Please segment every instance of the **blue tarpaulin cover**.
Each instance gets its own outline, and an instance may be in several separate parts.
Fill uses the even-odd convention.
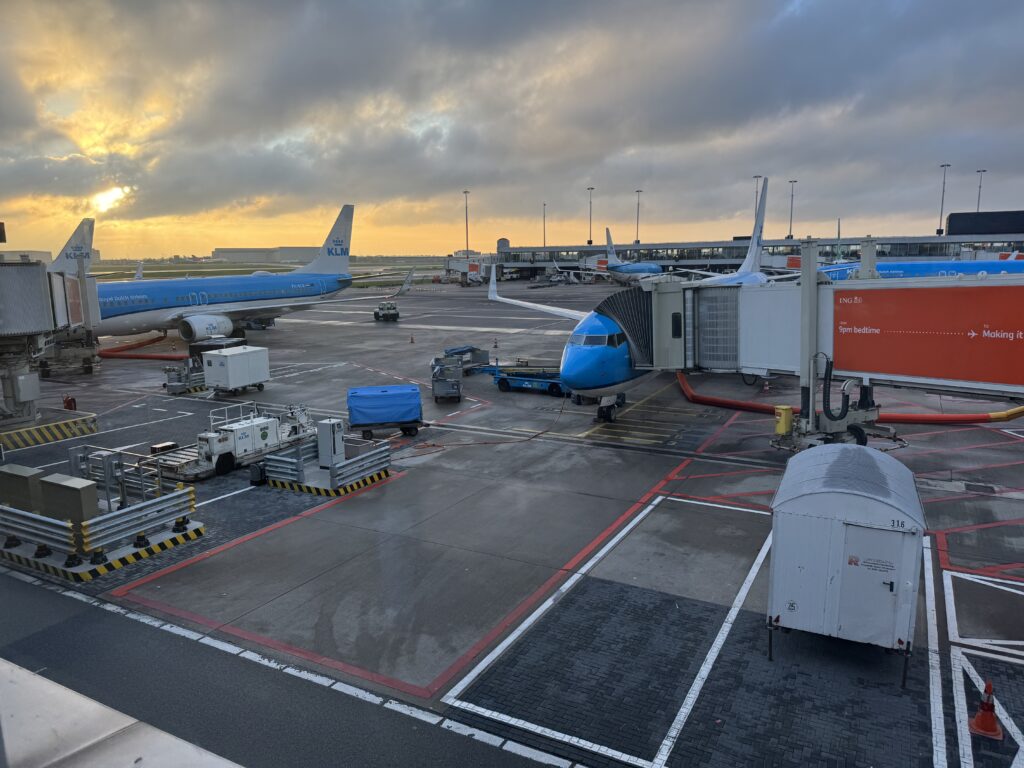
[[[347,391],[347,406],[349,414],[349,422],[352,427],[379,424],[418,422],[422,420],[422,408],[419,388],[414,385],[390,385],[353,388]]]
[[[461,346],[444,349],[444,356],[461,356],[472,352],[479,348],[469,345]]]

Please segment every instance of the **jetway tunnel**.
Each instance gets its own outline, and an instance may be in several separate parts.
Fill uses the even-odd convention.
[[[1009,275],[970,278],[874,279],[818,282],[817,351],[834,361],[834,377],[934,391],[967,393],[997,399],[1024,399],[1024,313],[1024,277]],[[776,374],[801,374],[801,286],[794,281],[735,286],[707,286],[666,274],[607,297],[595,310],[616,320],[626,335],[635,368],[649,370],[734,372],[764,376]]]

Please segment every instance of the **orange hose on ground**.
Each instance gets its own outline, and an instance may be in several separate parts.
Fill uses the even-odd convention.
[[[188,359],[189,355],[185,353],[128,353],[132,350],[153,344],[164,339],[165,335],[159,336],[125,344],[112,349],[101,349],[98,353],[99,358],[156,360],[177,361]]]
[[[986,413],[952,414],[881,413],[877,422],[896,424],[940,424],[955,425],[999,422],[1012,420],[1024,415],[1024,405],[1009,410]],[[775,406],[770,404],[697,394],[689,384],[685,374],[677,371],[677,379],[684,395],[692,403],[752,412],[774,414]],[[793,406],[793,414],[797,415],[801,412],[799,406]]]

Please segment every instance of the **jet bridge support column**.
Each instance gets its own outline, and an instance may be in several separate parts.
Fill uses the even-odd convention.
[[[801,242],[801,344],[800,348],[801,360],[800,386],[801,400],[801,415],[799,426],[802,432],[817,432],[818,420],[815,400],[817,376],[818,330],[818,265],[819,247],[813,238]]]

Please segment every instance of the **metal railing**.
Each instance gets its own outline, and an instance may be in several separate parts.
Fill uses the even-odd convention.
[[[305,464],[310,461],[316,461],[318,457],[318,447],[315,441],[305,441],[285,451],[267,455],[263,460],[268,479],[305,483]]]
[[[80,523],[55,519],[0,504],[0,533],[5,537],[3,546],[6,550],[27,542],[36,545],[35,558],[42,558],[58,551],[66,556],[65,567],[81,565],[83,557],[88,556],[94,565],[107,561],[106,550],[130,539],[137,550],[149,546],[148,536],[171,525],[171,530],[175,532],[186,531],[195,508],[195,492],[193,487],[180,487],[159,497],[101,515]]]
[[[391,453],[390,443],[384,442],[380,447],[339,463],[332,465],[330,469],[330,480],[332,489],[344,486],[390,467]]]

